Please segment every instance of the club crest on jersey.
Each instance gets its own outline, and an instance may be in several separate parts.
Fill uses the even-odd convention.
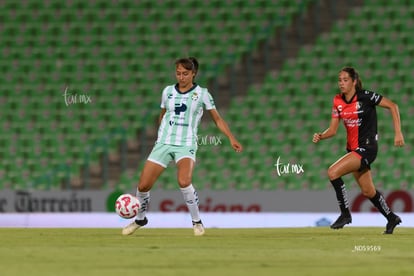
[[[199,98],[197,93],[195,91],[191,97],[193,101],[195,101]]]
[[[339,112],[342,112],[343,108],[342,105],[338,105],[337,109],[338,109]]]

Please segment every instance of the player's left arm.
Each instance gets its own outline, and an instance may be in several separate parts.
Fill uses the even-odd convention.
[[[209,111],[212,118],[216,125],[222,133],[226,135],[230,141],[231,145],[236,152],[240,152],[244,149],[243,148],[242,146],[234,136],[225,120],[224,120],[216,109],[210,109]]]
[[[395,135],[394,140],[394,145],[400,147],[404,146],[404,138],[401,129],[401,123],[399,110],[398,105],[389,99],[385,97],[382,97],[381,102],[380,100],[379,106],[387,109],[390,110],[393,122]]]

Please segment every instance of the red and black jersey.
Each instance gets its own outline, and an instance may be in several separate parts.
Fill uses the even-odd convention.
[[[347,133],[347,149],[352,151],[362,147],[377,146],[378,135],[377,134],[377,121],[376,106],[382,101],[382,96],[372,91],[363,90],[357,92],[351,99],[350,101],[346,101],[344,96],[341,94],[336,95],[333,100],[332,118],[339,118],[343,120]]]

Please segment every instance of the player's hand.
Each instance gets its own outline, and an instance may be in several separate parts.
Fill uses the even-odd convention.
[[[312,141],[314,142],[312,143],[318,143],[321,139],[321,135],[323,134],[319,133],[314,133]]]
[[[404,140],[403,134],[400,132],[399,132],[395,134],[394,141],[394,145],[398,147],[403,147],[405,143]]]
[[[236,140],[232,140],[231,143],[232,148],[237,152],[242,152],[243,150],[243,146]]]

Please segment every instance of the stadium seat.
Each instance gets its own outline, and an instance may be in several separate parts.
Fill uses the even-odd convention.
[[[275,31],[265,32],[266,27],[282,24],[288,25],[296,15],[314,1],[187,1],[183,3],[175,1],[145,1],[136,2],[96,2],[74,1],[69,3],[56,1],[46,2],[30,2],[7,1],[0,12],[2,23],[0,44],[3,50],[0,61],[2,92],[0,99],[0,116],[8,120],[3,126],[0,142],[5,146],[0,155],[10,157],[5,163],[3,188],[16,180],[22,188],[34,185],[31,175],[41,180],[35,186],[40,189],[48,189],[51,182],[63,183],[67,174],[58,168],[70,167],[70,175],[79,174],[79,166],[87,165],[83,157],[86,147],[101,139],[120,125],[127,128],[127,139],[133,139],[138,131],[148,125],[146,118],[156,117],[159,111],[161,83],[173,83],[172,63],[176,57],[191,54],[213,63],[203,67],[201,83],[224,72],[225,67],[237,64],[245,54],[254,50],[259,42]],[[377,85],[393,98],[399,88],[412,94],[412,59],[414,52],[412,31],[414,10],[403,2],[375,1],[369,0],[347,19],[332,28],[331,32],[318,37],[314,45],[304,47],[297,58],[285,63],[278,76],[266,75],[262,91],[250,88],[245,99],[233,100],[225,117],[246,148],[242,156],[226,151],[209,153],[200,149],[199,154],[200,163],[195,177],[200,186],[219,190],[232,189],[274,189],[278,188],[299,189],[304,186],[323,189],[323,184],[315,183],[319,173],[312,174],[311,182],[288,177],[273,179],[268,166],[261,166],[261,161],[276,158],[279,154],[286,158],[293,156],[302,158],[312,171],[320,172],[326,169],[325,164],[315,165],[305,160],[312,159],[307,144],[310,140],[308,132],[319,130],[329,121],[330,97],[336,88],[336,72],[343,63],[357,64],[363,76],[369,71],[373,75],[363,81],[369,87]],[[62,95],[67,86],[72,93],[91,95],[94,101],[88,105],[75,104],[67,106]],[[340,149],[328,147],[312,151],[330,162],[339,156]],[[114,140],[107,144],[108,150],[97,146],[91,162],[99,162],[99,152],[116,150],[118,143]],[[339,42],[344,35],[359,43],[357,48],[341,47]],[[167,189],[177,188],[170,181],[174,176],[168,174],[159,181]],[[409,142],[411,125],[403,116],[403,127]],[[411,108],[406,97],[400,104],[402,114]],[[217,133],[213,125],[202,129],[203,133]],[[9,131],[17,135],[13,144],[7,142]],[[177,40],[184,41],[193,48],[182,49]],[[402,166],[400,176],[409,175],[409,169]],[[32,134],[38,135],[40,142],[26,139]],[[28,170],[19,170],[16,166],[17,159]],[[119,182],[126,186],[128,177],[124,175]],[[50,174],[50,169],[54,165],[59,172]],[[37,95],[28,100],[24,95]],[[204,24],[195,23],[201,17]],[[61,143],[69,145],[63,151]],[[226,159],[216,158],[223,153]],[[392,138],[385,137],[386,144]],[[40,158],[42,165],[35,164]],[[222,146],[229,147],[226,140]],[[379,158],[376,163],[384,162]],[[254,168],[254,174],[248,168]]]

